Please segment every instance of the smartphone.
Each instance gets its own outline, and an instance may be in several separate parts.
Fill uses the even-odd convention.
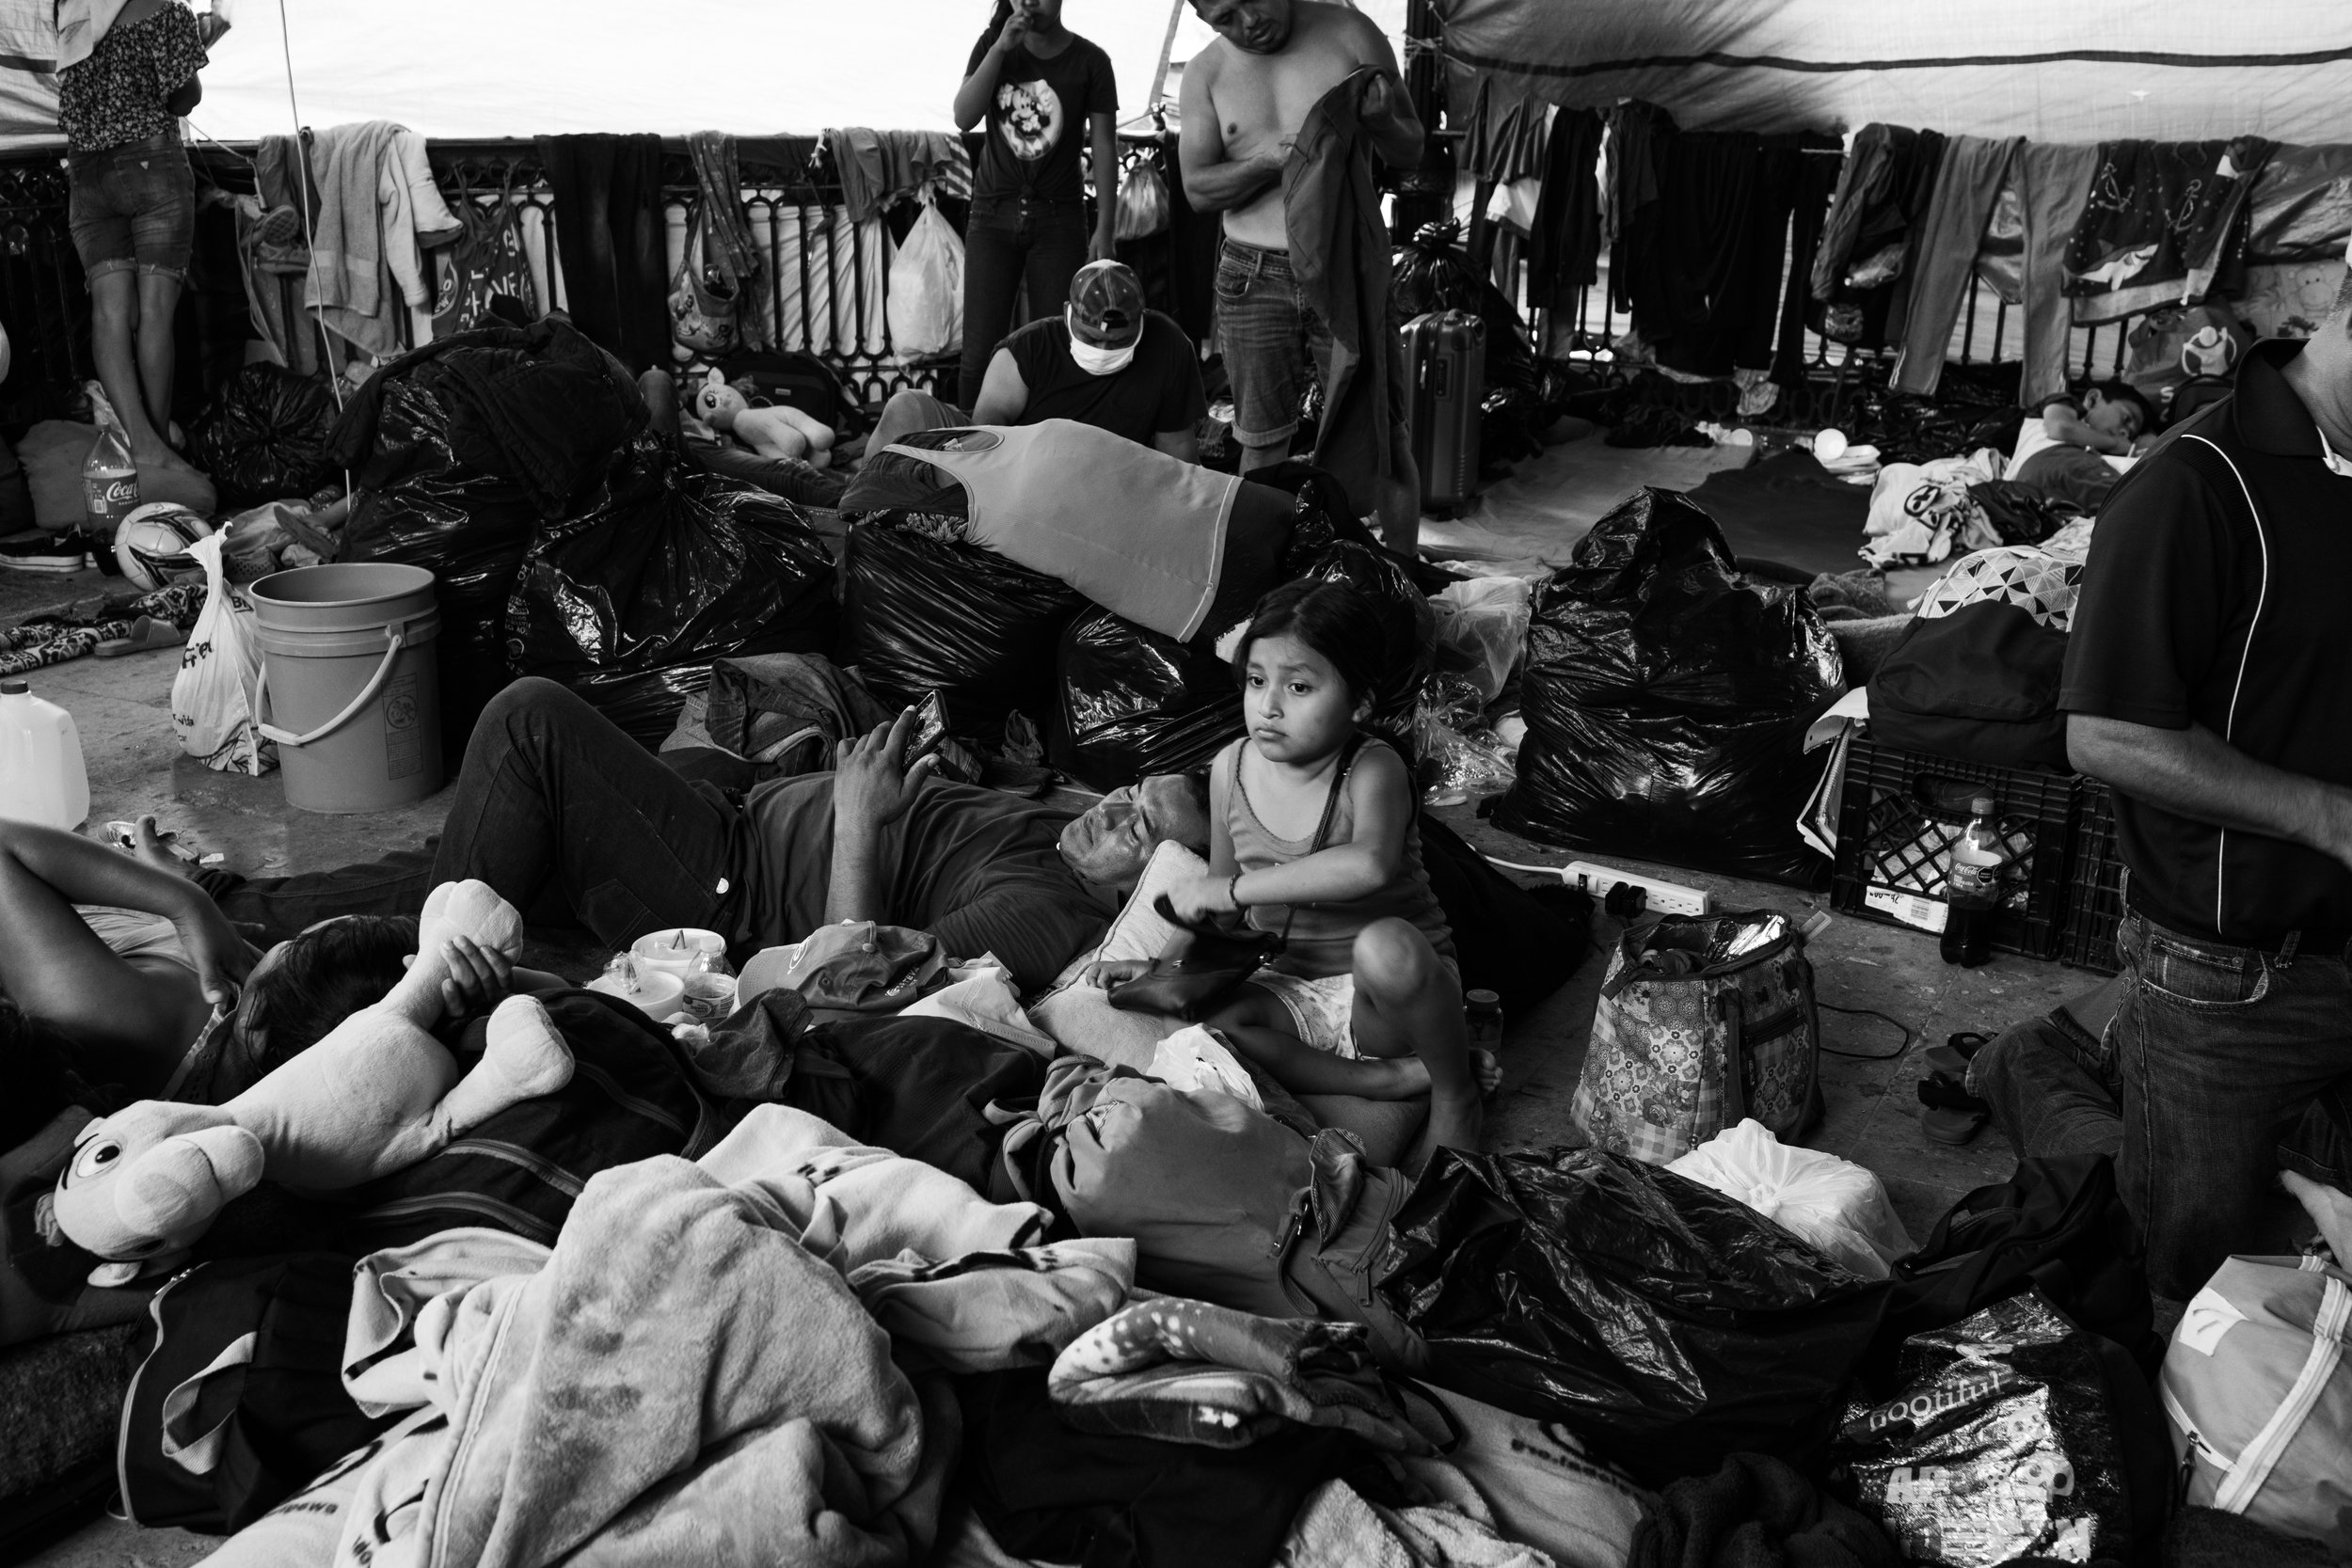
[[[904,761],[909,766],[935,751],[946,737],[946,724],[944,702],[939,692],[935,689],[926,695],[916,709],[915,726],[910,736]]]

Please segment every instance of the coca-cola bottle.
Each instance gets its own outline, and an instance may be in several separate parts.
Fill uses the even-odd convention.
[[[120,522],[140,504],[139,478],[126,441],[118,424],[105,420],[84,466],[85,530],[96,545],[110,544]]]

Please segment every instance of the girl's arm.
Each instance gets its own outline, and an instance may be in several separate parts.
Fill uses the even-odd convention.
[[[1213,847],[1220,847],[1226,861],[1213,861],[1211,875],[1170,898],[1179,912],[1190,918],[1257,904],[1341,904],[1369,896],[1391,880],[1404,864],[1404,837],[1414,810],[1409,782],[1400,758],[1386,746],[1365,748],[1353,767],[1346,784],[1356,823],[1352,838],[1286,864],[1246,872],[1233,886],[1230,843],[1225,841],[1221,810],[1213,825]]]
[[[984,118],[1007,57],[1027,32],[1026,19],[1016,10],[959,87],[953,105],[953,117],[959,132],[968,132]]]
[[[1211,832],[1209,861],[1209,876],[1221,883],[1228,880],[1239,870],[1230,834],[1228,809],[1232,781],[1232,769],[1238,767],[1237,749],[1229,749],[1213,766],[1210,781],[1209,813]]]

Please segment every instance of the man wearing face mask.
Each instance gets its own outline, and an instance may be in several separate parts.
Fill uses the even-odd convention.
[[[1058,418],[1094,426],[1191,463],[1198,460],[1197,428],[1206,404],[1195,345],[1171,318],[1145,307],[1141,282],[1131,269],[1114,261],[1098,261],[1077,271],[1062,313],[1030,322],[996,346],[977,400],[968,418],[930,394],[902,391],[890,400],[866,450],[874,452],[915,431],[961,425],[1028,425]]]

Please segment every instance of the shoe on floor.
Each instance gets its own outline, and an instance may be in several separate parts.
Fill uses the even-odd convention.
[[[49,533],[0,542],[0,568],[26,572],[65,575],[82,571],[92,563],[88,544],[83,532],[76,531],[60,533]]]

